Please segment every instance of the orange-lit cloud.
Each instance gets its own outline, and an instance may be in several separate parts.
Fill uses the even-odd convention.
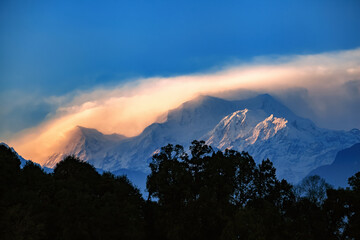
[[[343,99],[347,94],[341,87],[352,81],[360,80],[360,49],[313,55],[282,57],[275,59],[259,59],[248,65],[232,66],[221,71],[164,78],[159,77],[135,80],[126,85],[110,88],[96,89],[90,92],[83,93],[79,92],[69,103],[60,107],[44,122],[37,126],[14,135],[9,142],[18,152],[26,158],[42,163],[46,160],[48,156],[56,152],[66,139],[66,135],[77,125],[90,128],[94,128],[106,134],[117,133],[132,136],[139,134],[145,127],[154,122],[169,109],[177,107],[182,103],[200,94],[218,95],[224,92],[239,89],[247,89],[252,91],[274,93],[284,92],[288,89],[303,88],[308,91],[308,101],[313,101],[314,107],[320,110],[328,107],[329,102],[323,102],[325,96],[335,99]]]

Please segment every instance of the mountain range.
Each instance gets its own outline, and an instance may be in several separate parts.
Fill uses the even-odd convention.
[[[250,99],[232,101],[209,96],[200,96],[183,104],[177,108],[169,111],[165,121],[160,123],[154,123],[144,129],[142,133],[134,137],[127,137],[118,134],[106,135],[96,130],[77,126],[68,134],[66,144],[56,153],[52,155],[43,166],[52,168],[66,155],[74,155],[92,164],[98,169],[111,172],[139,174],[144,178],[149,171],[148,164],[153,154],[169,143],[182,145],[187,149],[192,140],[203,140],[217,150],[231,149],[249,152],[257,162],[269,158],[274,164],[279,178],[284,178],[293,183],[298,182],[313,170],[321,166],[332,164],[338,152],[360,142],[360,131],[356,129],[348,131],[331,130],[317,127],[312,121],[298,116],[277,100],[268,94],[263,94]]]

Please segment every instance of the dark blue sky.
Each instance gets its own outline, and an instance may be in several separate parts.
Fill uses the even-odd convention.
[[[100,84],[110,85],[133,77],[161,75],[165,76],[203,71],[238,61],[247,61],[255,56],[313,53],[354,48],[360,46],[360,1],[356,0],[262,1],[93,1],[27,1],[1,0],[0,8],[0,92],[13,90],[27,92],[35,91],[45,95],[60,95],[76,89],[87,89]]]

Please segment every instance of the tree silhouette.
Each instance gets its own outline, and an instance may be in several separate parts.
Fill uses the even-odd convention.
[[[19,177],[20,171],[20,161],[14,152],[9,148],[4,145],[0,145],[0,162],[1,166],[0,171],[0,192],[2,193],[13,188],[14,183],[15,184]]]
[[[333,189],[322,179],[316,176],[306,178],[296,189],[286,181],[277,179],[275,169],[270,160],[263,160],[258,165],[248,153],[229,150],[223,152],[214,150],[202,141],[193,141],[188,153],[179,145],[168,145],[163,147],[160,152],[154,155],[150,164],[151,172],[147,179],[148,200],[144,200],[139,192],[125,176],[115,176],[107,171],[100,175],[93,166],[73,156],[66,157],[57,165],[52,174],[45,173],[38,164],[29,161],[20,170],[20,161],[14,151],[0,144],[0,239],[235,239],[360,239],[360,172],[349,178],[350,189]]]
[[[28,161],[23,169],[19,168],[20,162],[16,155],[7,148],[0,148],[0,170],[7,174],[1,175],[2,194],[0,196],[0,239],[144,239],[145,235],[144,208],[144,202],[138,189],[133,186],[125,176],[117,177],[109,173],[100,174],[96,172],[95,168],[73,156],[69,156],[57,165],[52,175],[46,174],[38,165]]]
[[[327,184],[325,180],[319,176],[318,175],[314,175],[312,176],[308,176],[302,180],[302,182],[296,187],[298,197],[303,197],[307,198],[311,202],[320,206],[326,198],[326,194],[327,190],[332,188],[331,185]]]
[[[292,193],[290,185],[285,181],[276,180],[275,169],[269,160],[263,161],[257,166],[251,156],[246,153],[241,153],[234,151],[216,152],[202,141],[193,141],[190,147],[191,157],[186,154],[181,146],[168,145],[162,148],[160,152],[154,155],[150,166],[151,172],[147,180],[147,188],[149,192],[149,200],[154,199],[160,208],[156,209],[158,217],[155,231],[163,233],[163,238],[170,239],[218,239],[223,235],[235,237],[236,232],[228,229],[241,227],[233,223],[239,222],[238,215],[242,218],[255,209],[266,205],[265,209],[281,218],[278,208],[285,210],[286,202],[296,199]]]

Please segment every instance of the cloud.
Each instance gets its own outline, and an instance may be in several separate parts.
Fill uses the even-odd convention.
[[[118,133],[130,136],[138,135],[145,127],[154,122],[167,111],[200,94],[224,95],[228,92],[240,89],[244,89],[254,92],[265,92],[276,95],[281,99],[290,101],[284,102],[296,109],[297,98],[307,105],[306,109],[299,105],[299,112],[313,116],[321,124],[321,120],[326,123],[326,118],[352,118],[348,107],[355,108],[359,105],[360,49],[312,55],[302,55],[271,58],[259,58],[250,63],[236,66],[229,66],[218,71],[170,77],[156,77],[136,80],[123,85],[110,88],[101,88],[86,92],[78,91],[65,96],[47,100],[60,106],[39,125],[16,134],[8,141],[21,155],[43,164],[48,156],[56,152],[66,139],[67,133],[77,125],[91,128],[95,128],[104,133]],[[355,120],[359,123],[360,117],[358,113]],[[350,119],[347,123],[351,124],[355,121]],[[297,91],[301,89],[302,95]],[[349,114],[345,116],[339,116],[342,114]],[[295,94],[294,98],[291,92]]]
[[[0,135],[2,138],[7,136],[11,136],[15,132],[19,131],[25,128],[33,127],[33,126],[38,124],[45,120],[49,112],[55,111],[60,104],[56,104],[55,102],[50,102],[38,93],[32,93],[30,94],[25,92],[12,90],[0,93]]]

